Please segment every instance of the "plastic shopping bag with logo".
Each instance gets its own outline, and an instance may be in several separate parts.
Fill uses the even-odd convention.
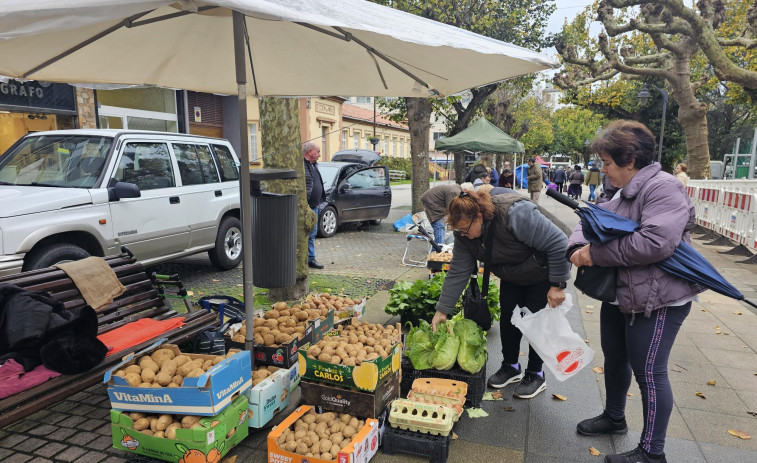
[[[550,370],[559,381],[563,381],[574,375],[585,366],[590,364],[594,356],[594,352],[584,341],[580,336],[573,331],[565,315],[572,306],[572,298],[567,294],[564,303],[554,309],[548,306],[536,313],[532,313],[526,308],[515,307],[511,320],[512,324],[518,328],[528,340],[531,348],[535,349]]]

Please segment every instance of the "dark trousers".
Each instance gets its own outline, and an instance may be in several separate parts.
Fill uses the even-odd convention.
[[[603,302],[600,317],[601,346],[605,357],[604,374],[606,389],[606,413],[613,419],[624,418],[627,395],[633,374],[639,386],[643,405],[644,423],[640,446],[652,454],[663,454],[667,426],[673,407],[673,395],[668,376],[668,359],[678,331],[690,311],[691,302],[682,306],[662,308],[654,311],[648,319],[641,314],[632,317],[621,313],[617,306]]]
[[[558,192],[563,193],[563,190],[564,182],[556,182],[556,184],[558,188]]]
[[[511,322],[512,313],[516,306],[525,307],[534,313],[539,311],[547,305],[547,293],[550,288],[550,283],[546,281],[526,286],[518,285],[500,281],[500,306],[501,310],[500,331],[504,364],[513,364],[518,363],[522,333]],[[529,349],[527,370],[534,372],[541,372],[543,361],[533,349]]]

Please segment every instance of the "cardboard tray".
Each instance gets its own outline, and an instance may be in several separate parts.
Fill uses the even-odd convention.
[[[199,420],[203,427],[198,429],[176,429],[176,439],[162,438],[148,435],[132,429],[133,421],[126,413],[111,409],[111,427],[113,448],[158,459],[177,463],[189,461],[188,457],[193,457],[202,461],[218,461],[232,448],[249,435],[249,428],[247,424],[248,406],[246,397],[240,396],[220,414]]]
[[[283,432],[287,428],[309,411],[313,407],[306,405],[299,407],[269,433],[267,441],[268,462],[305,463],[366,463],[377,453],[379,445],[379,424],[377,420],[369,418],[365,419],[365,425],[355,435],[350,444],[339,452],[335,460],[325,460],[313,457],[308,457],[284,450],[278,447],[277,439]]]
[[[389,380],[394,372],[400,370],[402,350],[402,344],[398,343],[393,346],[391,355],[384,359],[380,357],[370,361],[364,361],[358,366],[350,366],[325,362],[307,357],[307,348],[299,348],[299,366],[300,376],[304,379],[355,389],[372,392],[381,384]],[[354,379],[355,374],[359,375],[358,382]]]
[[[449,435],[456,420],[460,415],[451,408],[445,406],[423,403],[407,399],[398,399],[392,402],[389,414],[389,422],[392,427],[423,433],[445,436]]]
[[[123,361],[106,372],[104,378],[112,408],[119,410],[165,414],[188,414],[206,416],[215,416],[231,404],[234,399],[252,386],[251,367],[251,359],[249,351],[242,351],[224,360],[199,377],[191,377],[185,378],[182,386],[174,388],[149,388],[131,387],[123,378],[113,375],[116,371],[135,363],[138,358],[159,348],[172,349],[176,355],[186,355],[192,358],[213,359],[217,356],[182,353],[176,345],[161,345],[164,340],[160,340],[151,346],[139,352],[127,355]]]
[[[399,372],[395,372],[392,378],[377,387],[374,392],[366,392],[309,381],[301,381],[301,399],[302,403],[319,405],[322,409],[342,413],[348,413],[363,417],[378,419],[393,400],[399,397],[400,381]]]

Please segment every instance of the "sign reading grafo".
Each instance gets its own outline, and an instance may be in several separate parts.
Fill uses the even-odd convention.
[[[36,109],[49,109],[76,112],[74,87],[67,84],[61,84],[38,81],[32,81],[22,82],[14,80],[9,80],[5,82],[0,81],[0,106],[12,106]]]

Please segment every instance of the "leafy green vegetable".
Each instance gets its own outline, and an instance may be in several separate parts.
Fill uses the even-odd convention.
[[[418,326],[412,327],[406,339],[407,347],[405,355],[409,357],[413,365],[413,368],[417,370],[424,370],[433,368],[429,360],[430,356],[434,351],[434,345],[432,341],[432,332],[431,325],[423,319]]]
[[[454,333],[460,342],[459,349],[457,355],[457,361],[462,369],[471,373],[478,373],[487,361],[486,338],[484,333],[478,325],[471,320],[463,318],[455,321],[454,328]]]
[[[433,368],[439,370],[448,370],[455,366],[457,355],[460,345],[460,341],[453,331],[454,322],[448,321],[437,324],[437,329],[432,336],[432,341],[434,345],[433,351],[428,359]]]

